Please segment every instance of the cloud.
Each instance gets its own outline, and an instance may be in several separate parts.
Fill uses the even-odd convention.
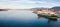
[[[51,7],[56,6],[60,6],[60,4],[59,0],[55,1],[57,0],[0,0],[0,8],[17,8],[15,9],[20,8],[18,9],[23,8],[27,8],[40,7]]]

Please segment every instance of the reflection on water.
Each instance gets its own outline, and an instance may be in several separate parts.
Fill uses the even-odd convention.
[[[45,18],[48,19],[48,23],[57,22],[57,19],[53,19]],[[38,19],[42,18],[42,16],[38,16],[37,14],[38,18]]]
[[[48,19],[48,23],[58,22],[57,21],[57,19],[53,20],[52,19]]]
[[[52,25],[52,27],[60,27],[59,25],[60,25],[60,24],[57,24],[58,22],[60,22],[60,21],[59,21],[60,20],[60,18],[56,18],[56,19],[51,19],[44,17],[38,15],[38,14],[37,15],[38,16],[38,19],[44,18],[44,19],[47,19],[48,20],[47,23]],[[37,12],[33,12],[33,13],[37,13]],[[59,19],[59,20],[58,20]]]
[[[58,25],[60,27],[59,25],[60,25],[59,21],[60,23],[60,18],[59,18],[56,20],[54,20],[42,17],[38,16],[37,15],[37,14],[32,13],[32,11],[23,10],[17,11],[19,10],[12,10],[8,11],[0,11],[0,27],[57,27]]]

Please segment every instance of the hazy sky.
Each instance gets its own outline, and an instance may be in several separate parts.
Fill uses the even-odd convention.
[[[60,6],[60,0],[0,0],[0,8],[6,8],[19,9],[29,8],[40,7],[51,7],[56,6]]]

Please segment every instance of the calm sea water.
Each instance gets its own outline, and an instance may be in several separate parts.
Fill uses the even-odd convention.
[[[46,18],[41,17],[40,19],[37,15],[37,14],[31,12],[33,11],[21,10],[11,10],[9,11],[0,11],[0,27],[60,27],[60,18],[57,18],[57,20],[50,20]]]

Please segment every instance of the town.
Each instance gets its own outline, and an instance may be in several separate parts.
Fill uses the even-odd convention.
[[[37,9],[33,10],[33,13],[38,14],[38,16],[44,16],[42,17],[46,16],[44,17],[48,16],[46,17],[50,16],[54,15],[52,16],[55,16],[50,18],[60,18],[60,9],[59,11],[60,7],[54,7],[52,8],[45,8]]]

